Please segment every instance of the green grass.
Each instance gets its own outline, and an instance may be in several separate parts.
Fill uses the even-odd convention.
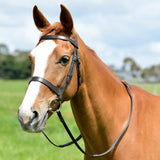
[[[132,82],[129,84],[133,84],[139,86],[144,89],[151,93],[156,95],[160,95],[160,83],[154,83],[156,84],[150,83],[142,83]]]
[[[24,132],[20,127],[19,123],[17,119],[17,110],[21,103],[24,96],[28,81],[16,80],[0,80],[0,160],[65,160],[83,160],[83,155],[78,151],[74,145],[66,148],[61,149],[53,147],[45,138],[42,134],[38,133],[39,134],[33,134]],[[67,134],[56,115],[53,115],[48,121],[46,127],[46,132],[49,137],[55,142],[59,144],[67,142],[70,140]],[[72,131],[75,136],[79,136],[79,132],[76,125],[70,108],[69,103],[63,105],[62,112],[69,127]],[[154,84],[156,85],[151,84],[137,83],[133,84],[139,85],[143,88],[146,89],[151,93],[156,90],[156,94],[160,94],[160,84]],[[81,146],[83,146],[83,140],[80,141]]]
[[[76,160],[81,160],[83,156],[73,145],[69,147],[61,149],[53,147],[45,138],[41,133],[35,134],[27,133],[22,130],[17,119],[17,110],[21,103],[24,96],[28,81],[0,80],[0,160],[51,160],[55,159],[56,160],[64,160],[62,159],[69,160],[73,159]],[[46,132],[48,136],[58,144],[62,144],[66,142],[71,141],[70,140],[56,115],[53,115],[48,121],[46,128]],[[62,112],[65,118],[67,123],[75,136],[79,136],[79,132],[75,123],[69,104],[65,104],[63,107]],[[80,143],[83,147],[83,143],[82,139]]]

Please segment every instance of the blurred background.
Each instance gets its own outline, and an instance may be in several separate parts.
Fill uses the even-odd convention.
[[[74,25],[76,30],[87,45],[94,49],[101,59],[115,72],[123,79],[146,81],[160,81],[160,5],[160,1],[156,0],[120,0],[122,1],[116,0],[88,0],[90,1],[80,0],[71,1],[63,0],[27,0],[27,2],[17,0],[7,1],[1,0],[0,5],[0,77],[9,78],[25,78],[29,76],[30,71],[28,71],[30,68],[29,62],[26,61],[29,52],[34,48],[38,40],[40,33],[35,26],[32,17],[32,10],[34,5],[37,5],[51,23],[59,21],[60,5],[62,2],[70,11],[74,21]],[[7,68],[12,69],[11,71],[6,72]],[[21,67],[23,63],[24,67]],[[4,60],[6,64],[4,65]]]
[[[73,147],[61,150],[52,147],[41,134],[31,134],[23,132],[18,124],[17,115],[18,108],[23,98],[30,74],[31,66],[28,56],[29,52],[34,48],[39,39],[40,33],[35,26],[33,21],[32,12],[34,5],[37,5],[42,12],[48,19],[52,23],[59,21],[60,4],[64,4],[68,8],[72,15],[74,22],[75,29],[87,45],[94,50],[98,55],[121,79],[125,79],[131,83],[138,85],[152,93],[158,95],[160,94],[160,7],[160,0],[111,0],[76,0],[72,1],[66,0],[29,0],[25,1],[13,0],[1,0],[0,3],[0,119],[0,160],[6,160],[10,159],[14,160],[25,159],[23,160],[50,159],[54,159],[58,160],[65,159],[73,159],[78,160],[82,159],[83,155]],[[54,116],[47,124],[46,130],[48,131],[48,135],[55,138],[58,143],[70,141],[58,120]],[[74,121],[72,113],[68,103],[66,103],[63,111],[74,134],[78,136],[79,132]],[[83,141],[79,142],[83,147]]]

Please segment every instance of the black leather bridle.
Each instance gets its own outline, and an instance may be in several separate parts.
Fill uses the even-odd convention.
[[[74,51],[72,60],[71,64],[66,80],[64,84],[61,88],[60,90],[50,82],[47,80],[41,77],[32,77],[29,82],[30,83],[33,81],[37,81],[47,86],[51,91],[55,92],[57,96],[56,100],[59,101],[59,106],[57,110],[53,111],[52,110],[52,108],[49,108],[48,111],[49,112],[56,112],[59,118],[67,132],[70,137],[72,141],[66,144],[61,145],[57,145],[51,141],[45,133],[43,130],[42,132],[51,144],[57,147],[65,147],[70,145],[74,143],[81,152],[86,155],[92,157],[98,157],[106,155],[112,151],[118,144],[121,139],[127,130],[129,126],[132,117],[133,109],[133,98],[131,90],[128,84],[124,81],[122,81],[122,82],[126,88],[131,100],[131,109],[130,116],[128,122],[126,126],[117,138],[109,149],[103,153],[99,154],[92,155],[87,153],[81,148],[77,142],[82,136],[81,135],[75,139],[67,125],[60,111],[61,105],[61,99],[64,92],[64,91],[68,85],[73,75],[74,69],[77,62],[77,76],[78,82],[77,93],[81,84],[81,75],[80,60],[78,50],[78,45],[77,36],[75,36],[75,41],[67,37],[58,35],[44,35],[46,36],[42,36],[39,41],[44,40],[50,40],[59,39],[65,41],[69,41],[74,47]]]
[[[74,47],[74,51],[72,60],[70,68],[68,73],[67,76],[66,80],[64,84],[61,88],[60,91],[57,87],[47,80],[43,78],[39,77],[36,76],[31,78],[29,83],[33,81],[37,81],[40,82],[45,85],[49,88],[54,92],[55,92],[57,96],[57,100],[60,101],[61,101],[62,96],[64,92],[64,91],[68,85],[73,75],[74,69],[77,62],[77,67],[78,73],[77,71],[78,82],[77,93],[79,89],[79,87],[81,84],[81,75],[80,60],[78,52],[78,47],[77,36],[75,36],[75,41],[74,41],[71,39],[70,38],[58,35],[44,35],[46,36],[42,36],[39,41],[44,40],[50,40],[59,39],[65,41],[69,41]]]

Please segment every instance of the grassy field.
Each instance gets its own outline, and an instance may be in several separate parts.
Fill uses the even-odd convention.
[[[160,83],[154,83],[156,84],[150,83],[143,83],[131,82],[130,84],[136,85],[141,87],[142,88],[155,95],[160,95]]]
[[[27,133],[21,130],[19,123],[17,119],[17,112],[19,105],[20,105],[24,95],[25,89],[27,85],[28,81],[20,81],[0,80],[0,160],[58,160],[70,160],[72,159],[77,160],[81,160],[83,156],[73,145],[69,147],[61,149],[53,147],[49,143],[42,134],[35,134]],[[58,119],[56,115],[51,117],[48,121],[46,128],[46,132],[51,139],[58,144],[62,144],[66,142],[71,141],[70,140]],[[75,123],[73,117],[69,104],[63,106],[62,112],[70,128],[75,136],[79,136],[79,132]],[[80,143],[83,147],[83,143],[82,139]]]
[[[50,145],[49,143],[42,134],[33,134],[27,133],[21,130],[19,123],[17,119],[17,111],[20,104],[23,98],[28,81],[0,80],[0,160],[58,160],[81,160],[83,156],[76,148],[74,145],[63,149],[56,148]],[[51,117],[48,121],[46,128],[47,133],[55,142],[59,144],[67,142],[70,140],[58,119],[56,115]],[[70,128],[76,137],[79,135],[79,132],[76,125],[70,108],[68,103],[63,106],[63,114]],[[160,95],[160,84],[137,84],[135,85],[139,85],[145,89],[152,93],[153,92]],[[80,143],[82,147],[83,145],[82,139]]]

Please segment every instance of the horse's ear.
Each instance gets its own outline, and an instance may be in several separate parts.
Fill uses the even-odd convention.
[[[50,23],[49,22],[42,13],[37,7],[36,4],[33,9],[33,16],[35,24],[40,31],[44,31],[44,29],[46,29],[49,25],[50,27]]]
[[[71,32],[73,28],[73,22],[72,17],[70,13],[67,8],[63,5],[61,3],[61,7],[60,20],[61,23],[65,29],[65,30],[67,33],[71,33]]]

